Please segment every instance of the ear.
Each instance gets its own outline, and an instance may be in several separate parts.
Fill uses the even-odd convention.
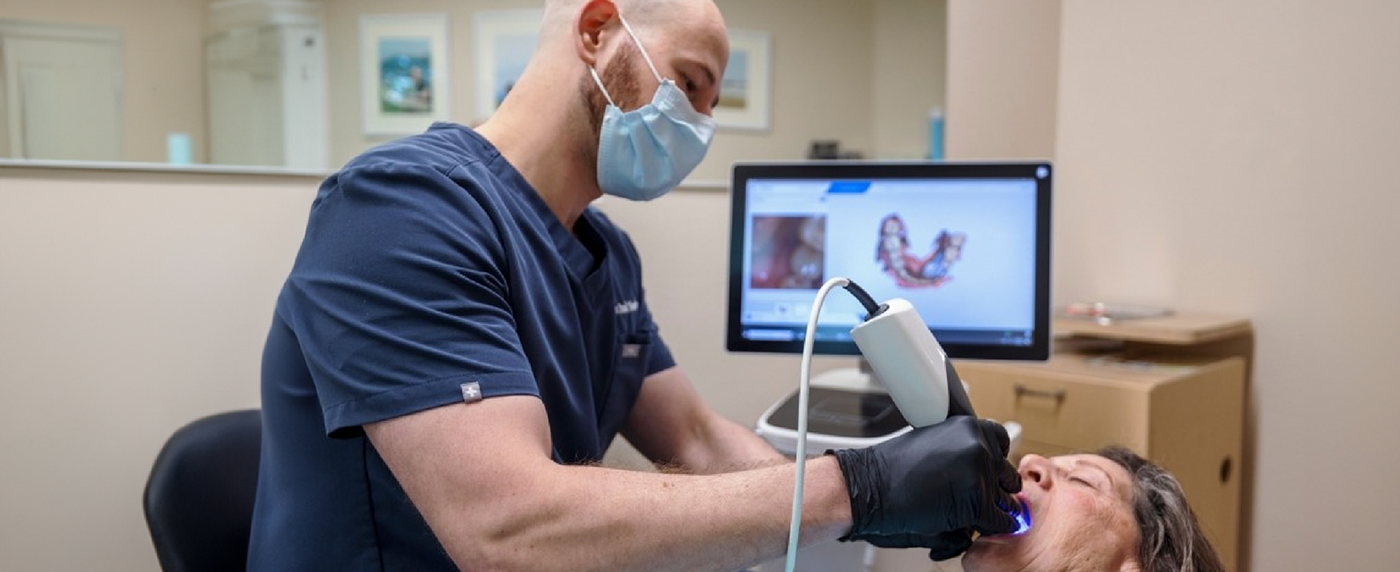
[[[581,10],[575,24],[575,45],[578,56],[586,65],[595,66],[603,44],[602,37],[603,31],[609,23],[616,19],[618,15],[617,5],[611,0],[589,0]]]

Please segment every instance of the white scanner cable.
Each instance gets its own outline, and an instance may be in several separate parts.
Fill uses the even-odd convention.
[[[796,470],[793,506],[785,568],[786,572],[794,572],[796,563],[802,510],[802,502],[804,486],[808,424],[808,410],[811,362],[818,319],[824,299],[831,289],[848,286],[849,280],[842,277],[835,277],[823,284],[816,296],[807,327],[804,342],[801,366],[798,409],[796,457]]]

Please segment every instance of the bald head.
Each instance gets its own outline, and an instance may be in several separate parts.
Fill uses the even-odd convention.
[[[724,20],[713,0],[547,0],[540,38],[541,45],[570,41],[580,32],[580,16],[589,12],[610,12],[619,14],[626,19],[636,33],[650,46],[650,38],[665,35],[675,35],[707,41],[711,48],[723,48],[726,59],[728,46]]]
[[[667,20],[678,23],[712,25],[723,27],[723,20],[717,7],[712,0],[612,0],[612,4],[625,16],[632,25],[649,27]],[[595,0],[545,0],[545,28],[551,28],[557,22],[566,26],[576,19],[581,9]]]
[[[713,0],[547,0],[535,65],[548,70],[551,77],[564,78],[576,74],[586,79],[590,67],[602,72],[620,53],[640,49],[651,58],[662,78],[673,80],[690,98],[696,109],[708,115],[718,98],[719,83],[728,59],[728,37],[723,18]],[[634,73],[651,75],[642,58],[636,58],[639,68]],[[635,42],[620,23],[624,18],[637,37]],[[655,84],[655,79],[642,78],[641,84]],[[654,87],[645,90],[648,98]]]

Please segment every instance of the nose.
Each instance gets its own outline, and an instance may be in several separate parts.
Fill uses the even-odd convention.
[[[1051,464],[1048,458],[1033,454],[1027,454],[1022,457],[1019,468],[1019,472],[1023,481],[1037,485],[1044,489],[1048,489],[1052,485]]]
[[[699,113],[709,117],[713,117],[713,107],[711,103],[714,99],[714,94],[698,92],[690,100],[694,109]]]

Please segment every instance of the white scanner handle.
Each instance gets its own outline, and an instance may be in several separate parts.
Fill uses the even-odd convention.
[[[947,356],[911,303],[900,297],[888,301],[885,311],[855,327],[850,333],[877,378],[886,388],[905,419],[914,427],[924,427],[941,422],[947,418],[949,402],[947,371]]]

